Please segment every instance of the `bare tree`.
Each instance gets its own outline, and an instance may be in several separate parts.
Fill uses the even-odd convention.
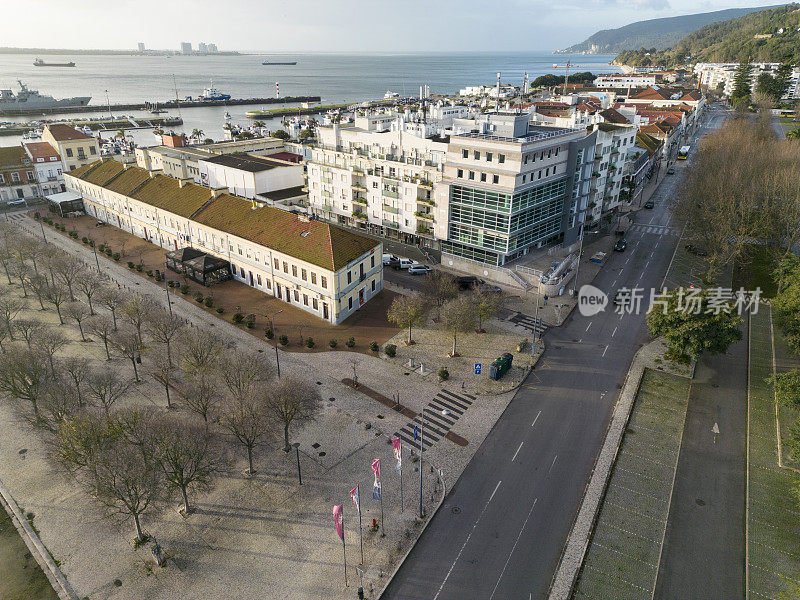
[[[87,320],[87,330],[92,334],[103,340],[105,351],[107,356],[107,360],[111,360],[109,349],[109,342],[114,330],[111,319],[104,315],[100,314],[96,314]]]
[[[216,414],[223,395],[222,389],[218,384],[215,376],[204,373],[185,376],[184,382],[176,389],[181,403],[202,418],[206,429],[208,429],[209,420]]]
[[[162,421],[155,434],[156,446],[156,458],[168,486],[180,492],[184,504],[183,513],[188,516],[192,512],[189,502],[189,491],[209,489],[214,475],[220,470],[223,465],[218,445],[214,437],[201,426],[183,419]]]
[[[289,429],[291,425],[301,426],[314,419],[321,406],[322,401],[316,387],[304,380],[291,377],[284,377],[268,390],[263,391],[266,395],[266,407],[271,418],[283,428],[285,448],[287,452],[291,447],[289,443]]]
[[[208,371],[216,367],[216,362],[224,347],[221,341],[211,333],[204,329],[198,328],[190,328],[183,337],[184,348],[183,361],[184,372],[192,374]]]
[[[26,262],[30,261],[35,274],[39,274],[39,262],[42,258],[44,254],[45,246],[41,240],[27,236],[23,236],[19,241],[17,245],[16,256],[17,260]]]
[[[172,344],[178,337],[185,325],[184,320],[177,316],[172,314],[166,310],[159,308],[154,308],[145,323],[145,329],[152,339],[157,342],[164,345],[166,350],[166,359],[170,366],[174,366],[174,362],[172,354]]]
[[[49,285],[49,283],[45,275],[41,274],[35,274],[29,278],[29,285],[40,304],[41,310],[46,310],[44,303],[46,299],[46,290]]]
[[[25,301],[9,292],[7,289],[0,290],[0,323],[7,331],[10,339],[14,341],[13,324],[14,320],[19,312],[25,308]]]
[[[89,375],[86,380],[86,396],[103,408],[104,414],[108,417],[113,406],[118,400],[128,392],[132,385],[130,380],[122,379],[116,374],[107,370],[102,370]]]
[[[262,386],[273,378],[275,373],[273,366],[263,354],[258,354],[239,349],[224,351],[219,362],[219,376],[234,399],[238,399],[253,395],[258,387]]]
[[[222,416],[221,423],[247,451],[248,463],[248,473],[253,475],[253,451],[256,446],[263,443],[268,434],[270,422],[268,414],[264,389],[261,393],[232,402]]]
[[[45,391],[48,381],[47,373],[41,369],[39,356],[36,352],[20,347],[11,347],[6,351],[0,364],[0,390],[13,399],[29,403],[33,413],[33,418],[38,422],[41,418],[39,403]]]
[[[84,304],[76,301],[68,304],[65,309],[65,316],[74,320],[78,327],[82,343],[87,341],[84,333],[83,324],[86,319],[90,316],[88,307]]]
[[[424,323],[424,307],[422,302],[416,298],[405,296],[397,296],[393,301],[387,313],[387,319],[391,322],[402,328],[408,328],[408,338],[406,344],[410,345],[414,343],[412,337],[412,327]]]
[[[26,342],[28,348],[31,348],[32,338],[45,327],[45,324],[37,320],[31,319],[16,319],[13,324],[14,331],[18,333],[21,338]]]
[[[170,387],[174,385],[179,375],[179,371],[176,363],[171,362],[166,347],[156,347],[147,352],[147,371],[153,379],[164,387],[166,398],[167,407],[171,409]]]
[[[93,463],[93,456],[97,449],[106,444],[115,442],[119,435],[118,428],[110,428],[106,418],[91,412],[84,411],[66,418],[59,425],[53,449],[53,456],[58,464],[70,473],[76,476],[82,469],[90,469]]]
[[[128,300],[121,308],[121,315],[135,330],[140,346],[144,346],[144,342],[142,334],[142,330],[150,315],[154,313],[157,309],[155,303],[148,297],[137,295]]]
[[[60,377],[55,380],[47,380],[43,388],[39,402],[40,416],[31,422],[34,426],[40,427],[52,433],[57,433],[65,420],[77,414],[80,410],[81,406],[74,391]]]
[[[134,372],[135,382],[139,382],[137,363],[141,362],[141,352],[142,348],[136,331],[131,328],[121,328],[112,334],[109,341],[112,348],[121,355],[131,361]]]
[[[98,299],[101,304],[111,312],[114,332],[118,329],[117,322],[117,312],[125,302],[125,296],[119,289],[111,286],[106,286],[108,287],[102,288],[98,296]]]
[[[43,290],[45,299],[55,307],[58,315],[60,324],[64,324],[61,308],[69,299],[70,295],[65,287],[58,281],[45,285]]]
[[[65,378],[75,394],[75,398],[81,407],[84,403],[83,385],[90,373],[90,365],[88,359],[83,357],[68,357],[60,361],[60,371],[64,373]]]
[[[452,300],[445,305],[443,309],[443,318],[446,329],[453,334],[453,343],[451,355],[454,357],[459,356],[457,352],[457,337],[458,333],[464,333],[474,329],[476,322],[476,316],[474,306],[470,299],[464,295]]]
[[[23,261],[19,260],[15,260],[11,263],[10,268],[11,272],[20,282],[23,293],[23,297],[28,297],[28,284],[30,275],[28,265]]]
[[[458,294],[458,285],[455,278],[450,274],[441,270],[434,270],[426,275],[423,279],[421,292],[425,301],[436,308],[437,319],[441,318],[441,309],[447,302],[455,298]]]
[[[66,285],[69,293],[69,298],[71,302],[75,302],[74,291],[74,286],[76,281],[84,276],[87,270],[85,264],[69,255],[61,254],[53,263],[53,270],[56,279]]]
[[[50,373],[54,378],[57,371],[55,367],[54,358],[55,354],[69,342],[62,332],[53,327],[45,327],[39,331],[32,337],[31,344],[34,351],[42,358],[46,358],[50,368]]]
[[[90,313],[92,316],[95,314],[93,301],[102,290],[102,285],[104,278],[95,271],[87,269],[85,273],[79,278],[75,282],[77,289],[86,297]]]
[[[480,334],[484,332],[482,325],[484,321],[489,319],[496,315],[498,311],[502,308],[504,300],[504,296],[501,292],[487,291],[479,288],[473,291],[469,296],[470,301],[472,302],[477,320],[477,329]]]
[[[10,268],[14,260],[14,250],[19,239],[19,233],[15,230],[7,223],[2,223],[0,226],[0,264],[3,268],[7,277],[9,285],[13,285],[10,272]]]

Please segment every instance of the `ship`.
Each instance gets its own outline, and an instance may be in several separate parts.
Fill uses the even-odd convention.
[[[223,94],[213,86],[213,79],[211,85],[203,90],[203,94],[199,98],[200,100],[213,101],[221,101],[230,100],[231,96],[230,94]]]
[[[287,61],[283,62],[273,61],[265,61],[261,63],[263,64],[262,65],[272,66],[291,65],[297,65],[297,61]]]
[[[74,67],[77,65],[72,61],[65,63],[48,63],[39,58],[36,58],[33,63],[34,66],[41,67]]]
[[[48,110],[60,108],[86,106],[92,97],[76,97],[60,99],[56,99],[51,96],[41,94],[36,90],[30,89],[18,79],[20,90],[16,95],[11,89],[0,89],[0,114],[13,114],[16,112],[27,112],[39,110]]]

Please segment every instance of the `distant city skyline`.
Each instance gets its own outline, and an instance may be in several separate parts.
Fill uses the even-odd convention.
[[[89,38],[93,48],[135,50],[140,41],[149,49],[180,50],[182,42],[191,42],[195,49],[201,41],[214,40],[220,51],[261,52],[284,52],[531,51],[550,51],[580,42],[598,30],[616,28],[635,21],[741,7],[776,5],[774,0],[725,1],[709,0],[567,0],[555,3],[548,0],[505,0],[502,11],[482,0],[438,1],[409,0],[403,4],[382,0],[367,3],[362,0],[308,0],[300,4],[275,0],[229,0],[224,6],[213,0],[196,0],[164,3],[160,0],[119,0],[112,5],[103,0],[85,0],[79,4],[50,0],[31,0],[1,7],[0,13],[7,23],[24,22],[32,13],[46,15],[33,31],[28,28],[6,28],[2,46],[86,49]],[[155,28],[152,15],[159,14],[158,23],[170,23],[169,27]],[[90,23],[92,32],[91,39],[83,34]],[[121,28],[118,16],[125,15],[125,26]]]

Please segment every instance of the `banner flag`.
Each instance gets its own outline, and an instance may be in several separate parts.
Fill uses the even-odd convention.
[[[401,474],[402,468],[402,449],[401,442],[400,438],[394,438],[390,441],[392,441],[393,451],[394,456],[397,460],[396,467],[396,471]]]
[[[373,498],[376,500],[380,500],[382,499],[381,488],[381,484],[380,482],[376,480],[373,487]]]
[[[375,476],[375,480],[378,481],[380,480],[380,459],[373,459],[372,464],[372,470]]]
[[[335,528],[338,535],[342,541],[344,538],[342,509],[342,505],[334,505],[332,511]]]
[[[353,490],[350,491],[350,496],[352,500],[354,506],[360,511],[360,507],[359,488],[357,485]]]

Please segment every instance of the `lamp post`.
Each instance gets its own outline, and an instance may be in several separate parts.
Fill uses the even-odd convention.
[[[300,443],[296,442],[291,445],[296,449],[296,454],[298,473],[299,485],[303,486],[302,485],[302,481],[300,465],[299,449]]]
[[[168,269],[167,262],[165,261],[164,283],[167,302],[170,315],[172,315],[171,302],[169,295],[168,283],[166,270]]]
[[[277,376],[280,377],[280,368],[277,337],[275,334],[274,321],[273,322],[274,317],[283,312],[283,308],[269,317],[270,322],[273,333],[273,337],[275,341],[275,348],[277,371]]]

